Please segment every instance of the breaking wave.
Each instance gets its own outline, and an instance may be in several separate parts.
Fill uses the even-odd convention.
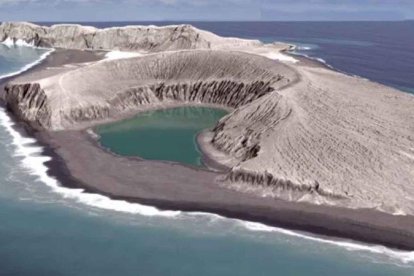
[[[118,200],[113,200],[105,196],[97,194],[87,193],[82,189],[74,189],[61,186],[55,178],[48,175],[48,169],[45,163],[51,159],[51,157],[42,155],[43,149],[41,146],[36,145],[36,139],[23,137],[18,131],[13,128],[14,124],[3,108],[0,111],[0,123],[12,137],[15,148],[15,156],[21,158],[22,166],[27,169],[32,175],[36,176],[38,180],[44,183],[48,186],[55,192],[60,194],[65,198],[70,199],[98,208],[134,214],[139,214],[147,216],[163,216],[172,217],[180,214],[180,211],[161,211],[154,207]]]
[[[2,44],[7,46],[9,47],[16,46],[31,47],[35,47],[34,42],[30,43],[28,43],[22,39],[14,40],[10,38],[6,38],[2,43]]]
[[[47,51],[41,55],[38,59],[24,66],[17,71],[1,75],[0,74],[0,79],[2,79],[10,77],[15,76],[22,73],[39,64],[49,56],[54,50],[55,49],[47,48],[40,48],[38,49],[43,49]],[[15,47],[13,46],[22,47],[35,47],[34,44],[30,44],[22,40],[13,41],[12,39],[8,38],[2,42],[0,43],[8,47]]]

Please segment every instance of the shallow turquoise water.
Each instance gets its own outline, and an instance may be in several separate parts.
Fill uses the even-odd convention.
[[[140,206],[106,201],[101,197],[73,192],[53,186],[54,181],[43,174],[42,157],[33,152],[33,145],[10,130],[4,110],[0,109],[0,276],[34,276],[57,275],[61,276],[176,275],[224,275],[308,275],[414,275],[414,263],[406,264],[399,258],[393,258],[388,254],[378,254],[367,251],[309,240],[275,229],[263,228],[240,221],[221,218],[212,215],[183,213],[168,214]],[[19,60],[20,53],[24,51],[34,57],[30,62],[45,52],[32,49],[8,49],[6,53],[0,49],[0,55],[13,55],[13,60]],[[7,63],[0,63],[3,72],[7,73]],[[10,64],[11,72],[17,67]],[[376,247],[366,247],[365,249],[379,249]]]
[[[197,107],[187,106],[146,112],[142,113],[131,119],[126,120],[98,127],[97,131],[100,136],[100,143],[105,147],[116,153],[127,156],[138,156],[152,160],[161,160],[174,161],[194,165],[200,165],[200,154],[197,148],[196,139],[197,134],[204,129],[212,128],[220,118],[224,116],[227,112],[221,109],[205,107]]]

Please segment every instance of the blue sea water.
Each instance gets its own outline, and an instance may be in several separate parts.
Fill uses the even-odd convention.
[[[344,241],[332,241],[303,234],[208,214],[159,211],[154,208],[112,200],[102,196],[85,194],[80,191],[61,187],[57,181],[47,176],[46,169],[43,164],[48,158],[40,155],[40,148],[35,145],[33,140],[23,137],[13,129],[13,123],[2,108],[0,118],[0,276],[19,275],[198,275],[414,275],[414,253],[399,252],[376,246],[370,246]],[[222,35],[255,38],[265,41],[281,40],[292,41],[312,48],[303,52],[311,56],[322,58],[329,64],[341,70],[408,90],[413,89],[414,78],[410,77],[414,72],[412,44],[405,44],[413,40],[412,28],[404,27],[406,23],[297,23],[230,23],[199,22],[194,24]],[[7,47],[0,44],[0,75],[7,75],[35,62],[46,54],[48,50],[25,47]],[[100,26],[125,25],[128,23],[93,23]],[[390,58],[381,62],[386,52]]]

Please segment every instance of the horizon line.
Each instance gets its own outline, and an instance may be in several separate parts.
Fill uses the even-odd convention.
[[[253,23],[258,22],[262,23],[271,22],[289,23],[300,22],[313,22],[317,23],[336,22],[340,23],[343,22],[401,22],[414,21],[414,19],[389,20],[345,20],[284,20],[224,20],[210,20],[202,19],[204,20],[190,19],[165,19],[161,20],[110,20],[106,21],[100,20],[62,20],[58,21],[52,20],[10,20],[0,21],[1,23],[6,22],[22,22],[45,23],[56,23],[60,22],[71,23],[113,23],[136,22],[207,22],[227,23],[234,22],[249,22]]]

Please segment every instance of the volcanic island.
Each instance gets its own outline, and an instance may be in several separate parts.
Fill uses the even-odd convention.
[[[0,100],[25,134],[34,137],[52,159],[47,163],[50,175],[56,177],[62,186],[82,188],[86,191],[169,210],[201,211],[310,233],[383,245],[405,250],[414,250],[414,96],[369,80],[339,72],[312,60],[288,54],[296,46],[278,42],[266,44],[256,40],[222,37],[189,25],[112,27],[106,29],[70,24],[42,26],[24,22],[7,22],[0,25],[0,42],[9,43],[21,42],[54,50],[42,63],[17,77],[6,79],[0,86]],[[197,134],[197,143],[202,153],[203,167],[190,166],[182,163],[122,156],[102,148],[95,132],[97,126],[130,118],[144,111],[166,109],[182,106],[198,106],[222,108],[229,112],[212,127]],[[108,58],[111,53],[121,53],[122,58]]]

